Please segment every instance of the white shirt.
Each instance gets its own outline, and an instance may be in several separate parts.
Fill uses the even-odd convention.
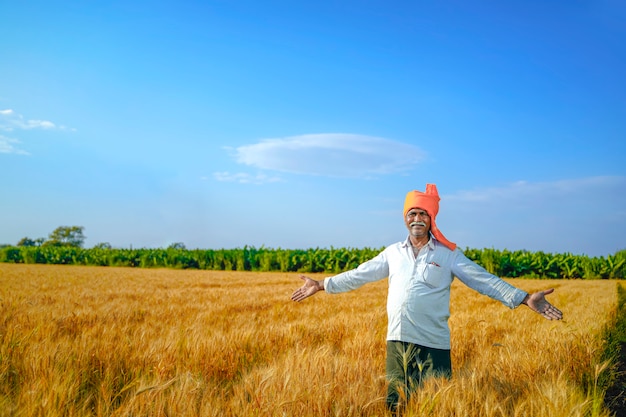
[[[330,294],[349,291],[358,288],[367,283],[372,282],[388,277],[388,294],[387,305],[388,323],[387,340],[402,341],[439,349],[450,349],[450,331],[448,326],[451,283],[455,276],[470,288],[501,302],[510,308],[514,308],[520,305],[527,293],[514,287],[470,260],[458,249],[451,251],[432,237],[415,258],[408,236],[404,242],[399,242],[389,246],[375,257],[361,264],[358,268],[324,279],[324,290]]]

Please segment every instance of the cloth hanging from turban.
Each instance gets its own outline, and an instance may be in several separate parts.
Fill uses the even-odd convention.
[[[427,184],[425,192],[415,191],[417,190],[411,191],[407,194],[405,199],[403,215],[405,218],[408,211],[414,208],[420,208],[424,210],[429,214],[431,221],[431,232],[438,241],[451,250],[455,250],[456,244],[446,239],[436,225],[436,215],[438,214],[440,197],[439,197],[437,188],[435,184]]]

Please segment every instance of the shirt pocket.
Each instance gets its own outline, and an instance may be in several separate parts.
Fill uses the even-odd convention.
[[[433,288],[439,288],[448,286],[450,283],[450,273],[444,268],[434,262],[429,262],[426,266],[424,273],[424,282],[428,287]]]

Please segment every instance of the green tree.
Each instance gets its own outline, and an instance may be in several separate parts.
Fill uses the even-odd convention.
[[[42,238],[34,239],[34,240],[27,237],[23,237],[17,244],[18,247],[30,247],[41,246],[45,240]]]
[[[102,242],[97,244],[92,248],[97,249],[112,249],[112,245],[110,243],[106,242]]]
[[[173,243],[168,246],[167,249],[186,250],[186,247],[184,243],[180,242],[175,242],[177,243]]]
[[[85,237],[83,234],[84,227],[80,226],[60,226],[51,233],[50,232],[49,239],[43,244],[47,246],[57,246],[76,247],[81,248],[84,243]]]

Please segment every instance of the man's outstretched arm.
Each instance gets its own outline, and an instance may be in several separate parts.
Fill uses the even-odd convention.
[[[294,301],[301,301],[315,294],[320,291],[324,291],[324,286],[323,281],[317,281],[301,274],[300,279],[304,281],[304,285],[292,293],[291,299]]]

